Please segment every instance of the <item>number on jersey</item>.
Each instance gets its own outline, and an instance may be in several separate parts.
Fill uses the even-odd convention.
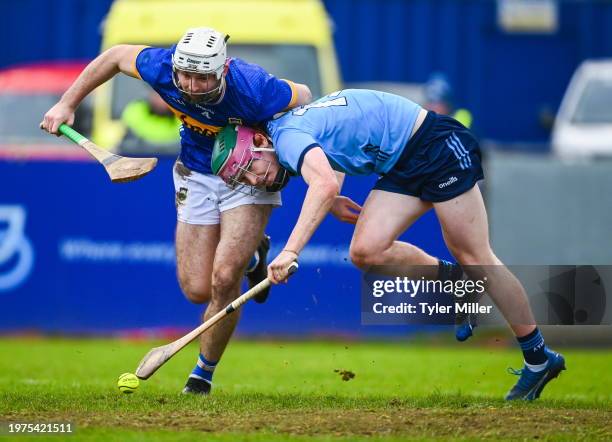
[[[322,99],[310,104],[301,106],[292,112],[293,115],[299,116],[303,116],[308,110],[312,109],[321,108],[325,108],[333,106],[347,106],[347,102],[346,97],[342,97],[336,98],[330,100],[320,101],[326,98],[336,97],[343,91],[337,91],[322,98]]]

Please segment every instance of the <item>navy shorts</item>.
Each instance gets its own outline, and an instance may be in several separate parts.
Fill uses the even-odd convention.
[[[441,202],[449,200],[469,190],[480,180],[484,178],[481,162],[481,152],[477,141],[468,129],[453,118],[430,111],[416,133],[411,137],[399,159],[389,172],[381,176],[373,189],[414,196],[429,202]]]

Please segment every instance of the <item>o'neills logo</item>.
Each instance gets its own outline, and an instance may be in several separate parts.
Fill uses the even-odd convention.
[[[452,176],[449,180],[443,183],[439,184],[439,188],[441,189],[449,186],[458,181],[458,178],[454,176]]]

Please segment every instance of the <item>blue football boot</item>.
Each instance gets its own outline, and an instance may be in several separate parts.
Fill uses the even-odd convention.
[[[518,381],[507,394],[505,400],[532,400],[537,399],[548,382],[557,377],[562,371],[566,369],[564,356],[545,347],[545,352],[548,358],[547,367],[543,370],[538,372],[534,372],[525,367],[520,370],[508,369],[509,373],[520,376]]]

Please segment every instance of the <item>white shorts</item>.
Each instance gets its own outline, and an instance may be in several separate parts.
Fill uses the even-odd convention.
[[[282,206],[280,192],[270,192],[258,191],[252,196],[229,188],[218,176],[199,173],[186,168],[182,163],[178,162],[174,164],[173,173],[175,192],[175,203],[177,211],[177,220],[188,224],[203,225],[214,225],[220,223],[220,213],[243,205],[254,204],[267,204],[275,206]]]

